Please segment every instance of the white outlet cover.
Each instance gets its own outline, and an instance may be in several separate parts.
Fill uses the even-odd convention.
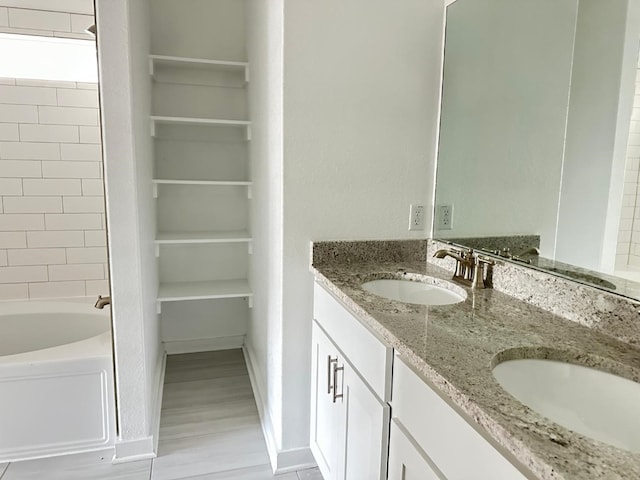
[[[424,223],[425,209],[424,205],[415,204],[411,204],[410,208],[409,231],[415,231],[424,230]]]
[[[436,212],[437,214],[437,230],[451,230],[453,221],[453,205],[452,204],[448,205],[439,205]]]

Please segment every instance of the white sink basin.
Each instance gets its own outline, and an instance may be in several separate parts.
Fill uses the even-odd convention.
[[[383,279],[366,282],[361,285],[363,289],[369,292],[382,297],[407,303],[426,305],[445,305],[458,303],[466,300],[466,292],[461,288],[451,285],[451,288],[445,288],[429,283],[414,281],[394,279]]]
[[[493,368],[493,374],[503,388],[521,402],[533,410],[562,426],[581,434],[631,452],[640,452],[640,384],[611,374],[590,368],[551,360],[531,359],[508,360]]]

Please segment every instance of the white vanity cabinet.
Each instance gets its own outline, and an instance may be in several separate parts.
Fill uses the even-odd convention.
[[[393,349],[348,311],[338,299],[316,283],[314,293],[314,316],[312,333],[311,449],[325,480],[471,480],[480,479],[503,480],[519,480],[527,478],[467,419],[438,394],[429,383],[409,367],[397,353],[394,359]]]
[[[511,463],[483,436],[404,362],[397,354],[394,362],[392,408],[393,412],[389,459],[389,480],[438,479],[463,480],[480,479],[503,480],[519,480],[528,478]],[[415,474],[417,468],[424,468],[423,474]]]
[[[311,449],[325,480],[384,480],[386,476],[390,407],[387,403],[390,392],[390,371],[393,351],[356,319],[334,297],[316,284],[314,303],[314,318],[312,336],[313,359],[311,413]]]

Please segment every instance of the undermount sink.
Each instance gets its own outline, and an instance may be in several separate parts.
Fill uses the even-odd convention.
[[[433,281],[429,282],[416,281],[397,279],[384,279],[374,280],[361,284],[362,288],[367,291],[376,295],[389,299],[407,303],[436,306],[437,305],[446,305],[459,303],[466,299],[466,293],[463,289],[452,284],[445,287],[434,284],[435,278],[427,277]],[[449,282],[439,281],[443,284],[449,284]]]
[[[618,376],[591,368],[553,360],[533,359],[506,360],[493,368],[493,375],[505,390],[528,407],[558,424],[583,435],[631,452],[640,452],[640,384]]]

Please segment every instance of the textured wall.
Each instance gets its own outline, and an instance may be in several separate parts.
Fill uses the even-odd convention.
[[[10,79],[0,79],[0,299],[13,299],[84,296],[108,293],[106,240],[97,88],[97,84]]]
[[[421,238],[426,232],[408,232],[409,203],[423,203],[430,210],[438,114],[444,7],[442,1],[420,0],[397,3],[386,0],[328,1],[293,0],[270,6],[268,14],[259,0],[250,3],[249,47],[252,75],[250,108],[254,132],[251,148],[255,186],[252,231],[255,241],[252,283],[256,285],[254,313],[247,337],[247,348],[251,352],[264,410],[270,414],[270,453],[277,455],[277,468],[304,463],[308,458],[310,340],[312,311],[312,278],[309,272],[310,239]]]
[[[158,326],[155,304],[157,281],[153,251],[152,239],[155,231],[151,184],[151,172],[150,138],[147,121],[150,110],[150,83],[148,75],[142,73],[149,50],[148,2],[140,0],[98,0],[97,5],[99,58],[105,168],[105,180],[109,229],[110,270],[113,301],[112,307],[119,427],[119,437],[116,443],[116,458],[152,455],[154,445],[153,411],[159,411],[156,401],[162,351],[158,336]]]
[[[281,439],[283,402],[282,395],[282,303],[283,299],[282,282],[282,182],[283,154],[282,150],[283,124],[282,83],[284,0],[274,0],[268,5],[262,0],[250,0],[247,4],[248,58],[251,70],[251,81],[249,85],[249,105],[252,123],[252,140],[250,144],[251,167],[254,184],[251,216],[252,220],[253,254],[251,265],[251,280],[254,290],[254,305],[247,331],[245,347],[249,355],[257,387],[255,393],[265,430],[271,431],[274,438],[266,438],[271,451],[277,448],[276,443]]]

